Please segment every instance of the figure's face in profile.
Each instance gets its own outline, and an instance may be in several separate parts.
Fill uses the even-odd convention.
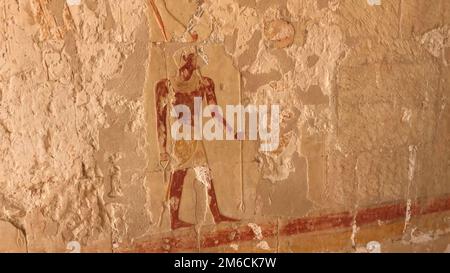
[[[197,58],[196,54],[192,53],[184,55],[182,55],[181,59],[181,65],[182,65],[179,70],[180,74],[181,77],[186,81],[190,79],[197,68]]]

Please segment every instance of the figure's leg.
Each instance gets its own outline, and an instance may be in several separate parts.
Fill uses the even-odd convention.
[[[194,225],[185,222],[179,219],[179,212],[184,181],[187,173],[187,169],[182,170],[178,170],[173,173],[171,178],[170,197],[170,204],[171,226],[172,230],[184,227],[190,227]]]
[[[208,193],[210,200],[209,206],[214,219],[215,223],[237,221],[239,220],[235,219],[225,216],[221,213],[219,209],[216,195],[213,182],[211,178],[208,187]]]

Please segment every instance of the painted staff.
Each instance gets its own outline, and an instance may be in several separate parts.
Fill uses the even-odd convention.
[[[162,221],[162,219],[167,209],[170,205],[170,196],[171,180],[169,177],[169,183],[167,183],[167,169],[170,164],[170,157],[168,160],[163,162],[161,160],[159,164],[163,171],[163,178],[164,184],[169,184],[167,188],[167,189],[164,201],[163,202],[163,208],[160,215],[157,226],[158,225],[160,228]]]
[[[164,38],[167,43],[168,41],[168,39],[164,24],[160,13],[154,1],[155,0],[148,0],[151,8],[152,8],[153,13],[160,29]]]
[[[170,16],[185,28],[187,33],[189,33],[191,40],[190,42],[194,42],[198,40],[198,34],[194,31],[193,30],[196,19],[197,20],[202,16],[204,11],[203,8],[203,0],[199,0],[197,9],[195,13],[194,14],[193,18],[191,18],[188,24],[188,26],[186,26],[174,16],[169,12],[168,12]],[[148,0],[154,16],[156,21],[165,40],[167,43],[169,40],[164,23],[160,12],[158,8],[155,3],[155,0]],[[165,2],[163,0],[164,4],[165,6]]]
[[[162,34],[166,42],[169,42],[162,17],[154,1],[155,0],[148,0],[149,5],[152,10],[153,14]],[[163,202],[163,208],[160,214],[157,225],[161,227],[162,220],[167,208],[169,205],[169,200],[170,186],[171,188],[170,181],[167,190],[166,195]],[[170,163],[170,158],[169,160],[162,162],[159,163],[161,168],[163,172],[163,176],[164,184],[167,184],[167,169]]]

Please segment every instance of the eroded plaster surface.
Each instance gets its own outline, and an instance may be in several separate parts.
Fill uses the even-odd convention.
[[[0,0],[0,7],[0,247],[0,251],[65,252],[76,242],[85,252],[244,251],[345,251],[368,252],[391,251],[448,251],[450,224],[450,2],[446,0],[313,0],[78,0]],[[260,152],[258,141],[208,141],[178,143],[168,140],[166,151],[161,150],[161,133],[169,129],[158,126],[158,107],[178,98],[177,91],[200,92],[219,105],[281,105],[280,146],[273,152]],[[196,56],[195,79],[181,82],[176,79],[190,51]],[[195,153],[195,159],[175,164],[175,158],[191,157]],[[164,152],[171,161],[166,165]]]

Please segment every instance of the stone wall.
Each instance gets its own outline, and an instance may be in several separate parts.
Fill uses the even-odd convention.
[[[0,0],[0,251],[68,252],[75,243],[84,252],[307,252],[311,251],[368,252],[367,244],[374,241],[385,252],[450,251],[450,0],[231,0]],[[176,80],[189,50],[197,59],[194,75],[202,79],[200,86],[214,91],[219,105],[279,105],[281,110],[280,144],[275,151],[260,152],[260,141],[199,141],[204,148],[208,181],[200,181],[196,165],[180,168],[186,171],[183,182],[178,181],[173,151],[168,148],[169,164],[162,163],[158,127],[158,82],[173,82],[166,90],[189,90]],[[189,144],[181,148],[181,154],[189,153]]]

